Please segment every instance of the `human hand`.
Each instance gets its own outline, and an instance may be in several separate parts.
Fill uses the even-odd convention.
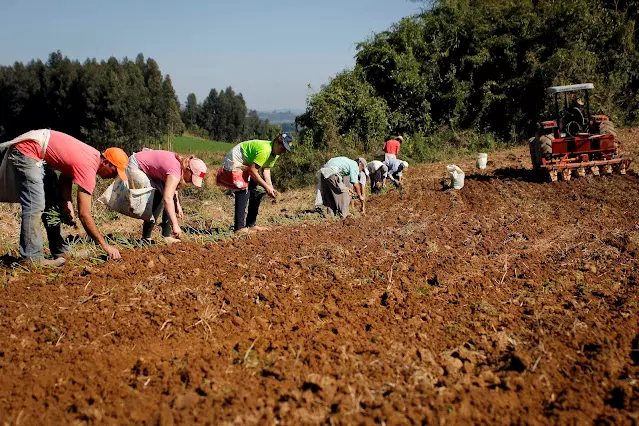
[[[106,244],[103,247],[109,258],[109,259],[114,260],[121,259],[121,255],[119,251],[116,247]]]
[[[178,226],[173,229],[172,236],[177,239],[181,239],[183,234],[183,233],[180,227]]]
[[[184,216],[183,211],[183,210],[180,204],[177,204],[176,209],[176,214],[178,218],[182,220]]]
[[[75,219],[73,204],[71,201],[65,201],[63,205],[63,213],[65,213],[68,217],[72,223]]]

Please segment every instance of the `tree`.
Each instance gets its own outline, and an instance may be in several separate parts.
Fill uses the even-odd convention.
[[[356,65],[353,70],[340,73],[318,93],[310,97],[306,113],[298,118],[298,124],[305,128],[305,140],[312,140],[317,147],[359,141],[364,147],[366,141],[379,138],[381,134],[429,134],[442,128],[465,129],[494,134],[503,140],[525,140],[535,131],[537,121],[549,114],[545,88],[552,85],[593,81],[596,88],[591,97],[593,110],[611,115],[615,121],[630,123],[639,118],[639,53],[637,47],[639,33],[635,30],[639,16],[635,0],[613,0],[438,0],[417,15],[403,19],[388,29],[357,45]],[[385,122],[389,126],[385,133],[378,124]]]
[[[219,96],[217,91],[214,87],[202,103],[200,120],[198,123],[199,126],[207,131],[209,135],[212,139],[216,139],[216,136],[219,134],[217,121],[219,112]]]
[[[163,94],[163,100],[162,102],[165,106],[165,115],[163,118],[165,125],[165,134],[182,134],[184,130],[184,125],[181,119],[179,104],[176,100],[175,90],[174,90],[170,76],[166,75],[164,79],[162,88]]]
[[[33,60],[26,65],[18,62],[11,66],[0,67],[0,140],[7,140],[34,128],[51,128],[65,132],[101,149],[110,146],[120,146],[131,152],[160,141],[169,130],[178,133],[183,129],[174,90],[169,77],[162,75],[156,62],[151,59],[145,60],[141,54],[133,61],[112,58],[99,62],[94,59],[88,59],[82,64],[64,57],[60,52],[53,52],[45,63]]]
[[[198,121],[200,113],[200,106],[198,105],[196,96],[194,93],[190,93],[187,97],[186,105],[182,113],[182,120],[187,129],[191,129],[198,125]]]
[[[166,119],[168,106],[164,101],[162,86],[163,82],[162,75],[159,69],[157,62],[150,58],[146,62],[144,68],[144,77],[149,96],[149,102],[147,111],[147,115],[149,120],[149,135],[155,138],[161,138],[164,131],[167,127]]]

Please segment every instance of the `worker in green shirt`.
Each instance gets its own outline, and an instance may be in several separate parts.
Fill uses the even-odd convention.
[[[216,180],[218,184],[234,191],[235,195],[235,204],[234,227],[235,232],[253,227],[257,230],[264,229],[255,226],[261,200],[265,194],[272,198],[276,197],[278,193],[272,183],[270,170],[274,165],[280,155],[290,151],[293,138],[290,133],[282,132],[273,141],[261,140],[249,140],[236,145],[225,157],[223,167],[218,170]],[[265,192],[260,191],[258,186],[262,187]]]

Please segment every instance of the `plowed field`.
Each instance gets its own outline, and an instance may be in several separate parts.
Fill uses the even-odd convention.
[[[183,244],[124,251],[122,261],[95,265],[75,262],[57,270],[12,273],[6,268],[0,292],[0,421],[13,425],[68,424],[434,424],[488,423],[499,424],[637,424],[639,418],[639,181],[635,173],[544,184],[531,182],[526,147],[489,155],[489,169],[475,173],[471,157],[456,162],[468,172],[462,191],[442,191],[437,182],[443,169],[442,163],[409,168],[402,198],[396,190],[370,199],[367,217],[276,227],[265,233],[205,245]],[[629,147],[636,147],[637,134],[627,130],[622,136]]]

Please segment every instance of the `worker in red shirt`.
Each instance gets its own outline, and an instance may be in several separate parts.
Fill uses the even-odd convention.
[[[129,158],[121,148],[110,148],[102,153],[90,146],[66,134],[48,129],[29,131],[11,141],[0,144],[2,164],[0,170],[4,172],[0,177],[0,200],[6,202],[21,203],[22,213],[19,253],[27,260],[39,265],[48,266],[61,266],[66,261],[63,255],[70,250],[60,233],[60,223],[51,223],[43,216],[43,212],[59,209],[71,222],[76,218],[71,196],[73,183],[78,184],[77,201],[79,219],[89,236],[102,247],[111,259],[121,259],[121,254],[117,248],[109,244],[97,228],[91,212],[92,194],[96,185],[96,177],[111,179],[119,175],[123,181],[128,179],[125,173]],[[43,237],[38,223],[44,219],[49,245],[53,259],[45,259],[43,253]]]
[[[403,143],[403,137],[398,135],[395,139],[391,139],[384,144],[383,150],[385,154],[385,161],[388,161],[390,159],[396,159],[399,153],[400,149],[401,143]]]

